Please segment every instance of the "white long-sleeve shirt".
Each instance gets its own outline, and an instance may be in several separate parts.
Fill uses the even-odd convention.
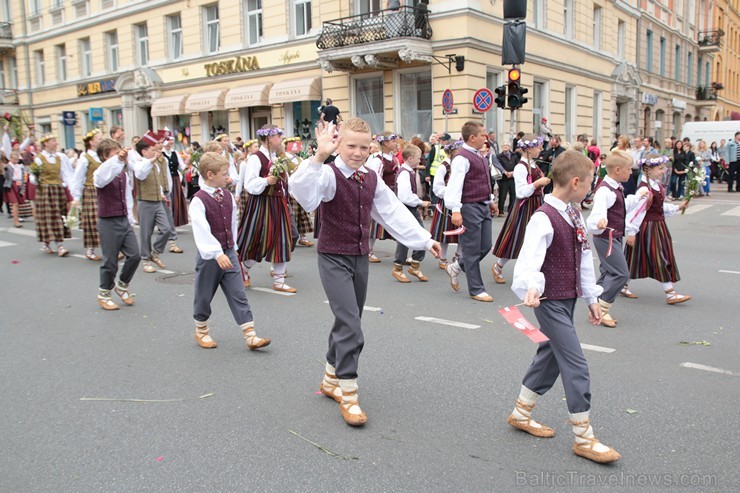
[[[527,166],[533,169],[538,168],[534,160],[528,160],[524,157],[522,157],[519,163],[515,167],[513,171],[513,176],[515,183],[516,199],[522,199],[527,198],[533,195],[535,191],[535,187],[532,183],[528,183],[529,172]]]
[[[229,169],[228,171],[229,177],[235,184],[239,178],[239,171],[237,168],[237,164],[234,159],[233,156],[225,151],[221,154],[228,159],[229,163]]]
[[[259,157],[255,154],[248,156],[246,161],[246,165],[241,168],[239,178],[247,192],[252,195],[258,195],[262,193],[267,186],[267,177],[260,177],[261,163]],[[276,160],[276,156],[273,152],[272,156],[265,147],[261,146],[259,151],[266,157],[273,162]],[[242,192],[237,183],[237,196]],[[241,173],[245,173],[242,177]]]
[[[196,196],[192,196],[188,211],[191,222],[194,240],[200,255],[204,260],[209,260],[217,258],[224,253],[220,243],[211,233],[211,229],[206,217],[205,204]],[[233,195],[226,190],[223,190],[223,200],[232,200],[232,210],[231,229],[234,240],[234,251],[238,249],[236,239],[238,224],[237,217],[238,209]],[[213,197],[216,189],[205,184],[205,179],[201,181],[200,189]]]
[[[81,199],[87,174],[87,170],[89,165],[89,161],[86,154],[89,153],[94,159],[99,160],[98,153],[94,150],[91,149],[81,154],[77,161],[76,168],[75,166],[70,192],[75,200],[79,200]]]
[[[416,179],[416,175],[412,169],[407,165],[403,163],[402,167],[411,172],[409,173],[399,173],[396,184],[397,186],[397,195],[400,201],[405,205],[409,207],[417,207],[422,204],[422,201],[417,194],[413,193],[412,188],[411,179]]]
[[[434,176],[433,181],[432,187],[434,195],[441,199],[444,199],[447,187],[445,183],[445,177],[447,174],[447,161],[445,161],[439,165]]]
[[[586,222],[589,232],[597,236],[605,231],[596,227],[601,219],[606,219],[608,210],[615,204],[617,195],[607,187],[599,187],[594,195],[593,200],[592,210]],[[639,225],[637,228],[626,219],[639,203],[640,199],[646,192],[643,192],[638,195],[629,195],[625,196],[625,236],[635,235],[639,230]],[[607,175],[603,180],[612,187],[617,188],[622,185]]]
[[[378,176],[382,181],[383,175],[384,165],[382,159],[383,158],[389,161],[394,161],[395,154],[390,153],[378,153],[378,154],[368,159],[364,166],[368,169],[375,171]]]
[[[59,159],[61,164],[60,169],[60,177],[65,187],[69,187],[72,182],[74,174],[74,170],[68,158],[63,154],[59,152],[52,154],[44,150],[41,153],[50,164],[55,164],[57,159]],[[31,173],[31,183],[38,184],[35,175]],[[42,166],[42,160],[38,157],[34,160],[38,166]]]
[[[0,149],[9,161],[12,150],[12,142],[9,133],[5,132],[2,138],[2,143]],[[30,145],[31,141],[30,137],[26,137],[20,144],[19,151],[22,152]]]
[[[146,180],[152,170],[156,173],[160,173],[159,166],[152,160],[145,158],[134,151],[128,153],[129,164],[133,170],[135,178],[139,180]],[[159,189],[160,196],[164,194],[164,188],[160,184]]]
[[[119,175],[127,163],[119,159],[117,155],[114,155],[99,166],[93,173],[93,183],[96,188],[103,188],[109,184]],[[127,178],[125,191],[127,212],[127,216],[131,225],[134,225],[136,221],[133,215],[133,177],[129,166],[126,171]]]
[[[434,243],[429,232],[419,225],[415,218],[382,179],[378,178],[374,196],[371,217],[385,228],[394,238],[413,250],[429,249]],[[333,200],[336,193],[336,176],[330,166],[311,160],[304,160],[289,179],[290,193],[306,211],[310,212],[316,209],[321,203]],[[341,157],[337,156],[334,164],[347,179],[356,171],[342,161]],[[364,173],[373,172],[362,165],[358,171]]]
[[[460,212],[462,205],[462,194],[465,177],[470,168],[469,160],[458,153],[453,159],[450,165],[450,177],[445,194],[445,206],[453,212]],[[479,151],[464,143],[462,147],[469,151],[477,154]],[[493,202],[494,198],[492,193],[490,199],[487,203]]]
[[[512,291],[522,300],[529,289],[536,288],[541,296],[544,292],[546,280],[541,270],[548,249],[552,242],[554,231],[549,218],[544,212],[535,212],[527,225],[522,247],[514,269]],[[587,300],[589,304],[596,303],[604,288],[596,284],[592,249],[581,251],[580,279],[583,298]],[[566,211],[567,204],[548,193],[544,198],[544,201],[554,207],[570,226],[574,226]],[[582,222],[584,217],[579,213]]]
[[[642,197],[641,197],[631,213],[627,214],[626,223],[636,232],[639,230],[648,210],[647,202],[652,195],[653,194],[646,194]],[[671,204],[664,201],[663,204],[663,210],[665,218],[669,218],[678,213],[680,209],[678,205]],[[649,187],[657,192],[661,189],[659,183],[653,180],[649,180],[646,175],[642,175],[642,183],[648,183]]]

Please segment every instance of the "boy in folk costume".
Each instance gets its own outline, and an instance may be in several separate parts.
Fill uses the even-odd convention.
[[[437,205],[434,209],[430,230],[433,239],[440,243],[441,253],[439,264],[440,269],[446,270],[448,263],[447,256],[448,246],[451,244],[459,244],[455,254],[455,258],[459,257],[461,251],[458,235],[444,235],[444,231],[451,231],[456,228],[452,223],[451,218],[452,212],[445,206],[444,199],[450,175],[448,171],[450,164],[449,160],[453,159],[460,147],[462,147],[463,141],[459,140],[444,146],[446,156],[442,162],[437,166],[432,185],[433,194],[438,198]]]
[[[174,149],[174,137],[170,133],[165,139],[162,145],[162,158],[164,162],[160,164],[164,169],[167,176],[168,192],[166,194],[168,198],[168,204],[166,203],[166,211],[170,225],[170,235],[168,251],[172,253],[183,253],[183,250],[176,244],[177,238],[177,233],[176,228],[188,224],[188,213],[187,204],[180,177],[180,172],[185,170],[186,165],[179,155]]]
[[[153,273],[158,270],[153,264],[163,269],[167,267],[159,256],[164,250],[170,237],[171,228],[166,211],[167,172],[165,168],[166,164],[161,157],[157,135],[148,130],[136,144],[136,153],[131,153],[133,162],[131,166],[135,177],[138,211],[138,217],[140,228],[140,249],[141,257],[144,261],[143,270],[148,273]],[[158,236],[152,248],[152,237],[155,225],[159,230]]]
[[[225,188],[230,180],[228,172],[229,161],[217,152],[206,152],[201,158],[199,166],[201,176],[200,189],[192,198],[189,209],[193,227],[193,235],[197,247],[194,302],[195,338],[198,345],[203,348],[215,348],[218,344],[210,337],[208,321],[211,317],[211,304],[213,297],[220,286],[223,291],[233,315],[243,334],[247,348],[253,350],[268,346],[272,341],[268,338],[261,338],[256,335],[252,313],[246,296],[236,251],[235,235],[237,224],[237,208],[235,198]]]
[[[557,157],[553,165],[554,191],[545,197],[544,203],[532,216],[527,226],[519,261],[515,264],[512,290],[528,306],[533,307],[540,329],[550,339],[539,344],[535,357],[525,374],[515,408],[507,420],[510,425],[536,437],[549,438],[556,434],[552,429],[532,419],[531,413],[540,396],[549,391],[561,375],[575,440],[571,448],[575,454],[599,463],[613,462],[622,458],[617,451],[600,443],[595,437],[590,422],[591,397],[589,370],[573,323],[574,311],[578,297],[584,297],[589,305],[589,322],[599,324],[602,310],[597,300],[603,289],[595,283],[593,258],[583,217],[570,203],[580,203],[590,190],[594,172],[593,162],[580,152],[569,150]]]
[[[492,302],[493,298],[486,292],[480,270],[480,262],[488,253],[491,247],[492,225],[491,215],[499,212],[492,191],[489,165],[487,161],[479,152],[486,142],[486,133],[484,128],[479,122],[469,121],[464,124],[461,131],[464,143],[458,150],[451,164],[450,178],[445,193],[445,206],[452,211],[451,221],[455,227],[465,226],[465,230],[460,236],[460,244],[463,250],[460,260],[455,259],[447,265],[446,269],[453,290],[459,291],[458,277],[461,270],[467,274],[468,293],[475,301]]]
[[[98,295],[98,303],[104,310],[118,310],[120,306],[111,299],[111,290],[115,291],[125,305],[134,305],[134,300],[128,289],[130,283],[141,260],[139,247],[133,228],[134,221],[133,212],[133,179],[128,159],[135,157],[127,150],[123,150],[118,142],[112,139],[103,139],[97,147],[97,154],[101,163],[93,173],[93,182],[97,190],[96,198],[98,203],[96,210],[98,215],[97,226],[102,247],[103,261],[100,267],[100,283]],[[118,257],[120,251],[124,255],[125,261],[117,283],[115,281],[118,270]]]
[[[493,250],[493,255],[499,258],[492,267],[492,274],[496,283],[504,284],[503,267],[509,260],[517,258],[522,245],[526,227],[532,215],[543,204],[543,189],[550,184],[550,179],[544,176],[535,160],[542,151],[542,140],[532,134],[527,134],[517,141],[517,146],[521,153],[520,162],[514,168],[513,175],[517,201],[510,209],[504,224],[500,232]]]
[[[632,236],[638,232],[635,226],[625,222],[625,218],[636,206],[641,196],[648,192],[644,189],[640,196],[634,195],[624,196],[622,182],[626,182],[631,175],[632,157],[624,151],[615,151],[601,164],[606,167],[607,174],[596,188],[593,200],[593,209],[587,221],[588,230],[593,234],[593,242],[600,261],[600,277],[596,283],[604,289],[598,301],[602,310],[601,325],[612,328],[617,325],[617,320],[610,316],[610,310],[623,286],[629,281],[630,272],[623,251],[623,239],[625,235]]]
[[[675,291],[673,283],[679,281],[680,277],[673,248],[671,235],[666,226],[665,220],[688,207],[688,201],[683,201],[679,206],[665,203],[665,190],[661,184],[661,178],[668,158],[652,152],[640,161],[642,176],[638,186],[638,192],[646,189],[648,193],[641,197],[633,212],[629,214],[627,220],[631,227],[637,230],[636,234],[627,237],[625,253],[630,269],[631,280],[649,277],[661,282],[666,298],[666,303],[670,305],[679,304],[690,300],[692,296],[679,294]]]
[[[250,286],[249,270],[257,263],[265,259],[272,262],[273,282],[273,290],[282,292],[293,293],[298,291],[285,283],[286,267],[291,258],[291,221],[287,197],[288,193],[287,171],[276,176],[274,164],[277,160],[275,152],[281,145],[283,130],[274,125],[265,125],[257,131],[261,144],[259,152],[248,157],[245,169],[244,183],[248,196],[244,214],[240,221],[237,240],[240,260],[245,268],[244,286]]]
[[[83,142],[85,150],[77,160],[71,187],[71,192],[74,199],[72,207],[81,205],[80,226],[84,233],[83,241],[85,249],[85,258],[94,261],[100,261],[100,257],[95,254],[95,248],[100,247],[100,242],[97,225],[98,211],[97,189],[94,184],[93,177],[95,170],[102,164],[97,152],[99,144],[103,141],[103,136],[99,129],[94,129],[85,135]]]
[[[395,155],[398,149],[397,142],[398,136],[388,131],[385,131],[375,137],[375,141],[379,146],[379,153],[374,157],[368,160],[366,167],[376,172],[378,176],[390,189],[395,191],[395,187],[396,173],[399,167],[399,163]],[[392,239],[390,235],[384,231],[381,225],[374,221],[371,225],[370,242],[370,249],[369,260],[373,263],[379,263],[382,261],[373,253],[376,240]]]
[[[429,232],[423,229],[377,174],[363,166],[368,157],[371,136],[368,124],[359,118],[351,118],[342,123],[338,136],[333,123],[317,129],[318,149],[314,157],[303,162],[290,179],[292,194],[308,212],[320,207],[322,219],[317,248],[319,274],[335,319],[330,335],[324,378],[320,385],[320,392],[338,402],[344,421],[351,426],[361,426],[367,422],[367,417],[359,406],[357,379],[359,358],[364,342],[361,325],[361,317],[367,291],[369,267],[369,241],[371,216],[399,240],[411,248],[428,248],[438,258],[440,246],[431,239]],[[333,163],[326,165],[321,164],[338,148],[339,154]]]
[[[52,241],[57,242],[57,256],[63,257],[69,254],[63,243],[65,237],[72,237],[64,225],[62,216],[66,216],[68,208],[68,193],[67,186],[72,183],[73,171],[68,159],[64,154],[57,152],[57,138],[49,134],[40,140],[42,150],[30,165],[31,181],[38,185],[36,193],[36,208],[35,215],[38,239],[42,244],[42,252],[49,254],[55,253],[48,244]]]
[[[422,228],[424,227],[418,207],[427,207],[430,202],[421,200],[417,194],[416,166],[420,163],[421,151],[416,145],[406,145],[402,151],[404,163],[399,169],[396,175],[396,193],[398,198],[406,207]],[[403,265],[407,258],[409,249],[402,243],[398,241],[393,265],[392,276],[401,283],[410,283],[409,278],[403,273]],[[420,269],[420,262],[425,258],[425,249],[413,250],[411,265],[408,270],[409,274],[416,277],[421,281],[425,282],[429,280]]]
[[[3,194],[5,203],[9,204],[13,220],[14,227],[18,228],[23,227],[19,218],[19,212],[20,206],[24,204],[25,200],[22,193],[23,187],[27,174],[23,165],[20,161],[20,155],[19,151],[11,151],[9,161],[4,168],[4,173]]]

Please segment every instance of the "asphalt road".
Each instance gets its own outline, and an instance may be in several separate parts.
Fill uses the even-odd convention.
[[[581,301],[577,325],[582,343],[600,348],[586,350],[592,381],[592,421],[598,438],[620,451],[623,459],[608,467],[574,456],[561,382],[540,401],[534,416],[557,431],[553,439],[536,439],[505,424],[536,346],[503,321],[496,309],[519,302],[508,287],[495,285],[490,275],[492,256],[482,264],[493,304],[480,303],[450,289],[447,276],[430,256],[422,265],[431,282],[402,285],[390,277],[393,242],[379,242],[383,263],[371,266],[370,289],[364,319],[366,345],[360,362],[360,397],[370,422],[362,430],[345,426],[335,402],[317,394],[332,317],[317,275],[315,248],[298,248],[288,269],[296,297],[253,289],[248,292],[259,334],[273,338],[273,344],[262,352],[247,351],[221,294],[215,295],[212,334],[219,348],[202,350],[193,341],[192,305],[194,248],[189,228],[183,228],[179,241],[186,253],[162,257],[173,274],[138,272],[132,283],[137,305],[106,313],[95,304],[99,266],[80,257],[59,258],[40,254],[31,223],[16,231],[5,215],[0,220],[0,323],[3,343],[0,347],[0,492],[279,491],[595,491],[740,491],[737,413],[740,391],[739,328],[735,306],[740,285],[740,195],[715,191],[710,198],[696,199],[689,214],[669,219],[682,278],[677,291],[695,298],[682,306],[668,306],[657,281],[633,281],[638,300],[619,299],[613,309],[619,328],[590,327]],[[255,267],[252,286],[269,288],[269,265]],[[472,326],[447,325],[415,319],[423,315]],[[99,401],[84,398],[166,400],[170,402]],[[79,238],[67,243],[73,254],[84,254]],[[504,221],[494,220],[494,236]]]

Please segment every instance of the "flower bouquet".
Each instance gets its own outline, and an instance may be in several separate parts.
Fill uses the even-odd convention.
[[[693,163],[688,166],[688,171],[686,181],[686,208],[687,207],[692,198],[697,195],[704,185],[706,178],[706,173],[702,166],[697,166]],[[685,207],[681,212],[682,216],[685,213],[686,209]]]
[[[283,155],[278,157],[276,161],[270,166],[269,171],[269,175],[272,176],[277,177],[279,181],[285,181],[288,173],[292,164],[287,158],[287,157]],[[272,196],[274,189],[275,185],[271,185],[268,194]]]
[[[79,206],[75,206],[69,209],[68,215],[62,217],[63,223],[65,228],[70,229],[70,230],[76,228],[79,224]]]

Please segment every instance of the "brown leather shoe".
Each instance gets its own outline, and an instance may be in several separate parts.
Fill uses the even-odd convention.
[[[156,255],[152,254],[150,260],[160,268],[164,269],[166,268],[166,264],[160,259],[158,255]]]
[[[666,303],[670,305],[679,304],[690,300],[693,298],[689,295],[683,295],[676,293],[674,289],[672,289],[664,292],[671,296],[666,299]]]
[[[144,272],[149,273],[153,273],[157,272],[157,268],[148,261],[144,261],[146,262],[143,262],[143,268]]]
[[[117,258],[118,261],[120,261],[124,259],[125,257],[123,253],[121,252],[119,252]]]
[[[344,400],[345,397],[357,396],[357,391],[343,393],[342,401],[338,404],[343,418],[346,423],[351,426],[362,426],[366,424],[368,419],[365,413],[360,408],[360,414],[354,414],[350,413],[350,409],[355,406],[359,407],[359,401],[353,402]]]
[[[412,261],[412,266],[408,268],[408,273],[413,276],[417,277],[420,281],[424,282],[428,282],[428,277],[424,275],[420,269],[420,267],[419,262],[414,261],[413,263]]]
[[[549,427],[531,419],[531,417],[525,418],[516,418],[513,413],[509,416],[507,421],[509,425],[537,437],[544,438],[550,438],[555,436],[555,431]],[[519,411],[522,415],[531,414],[534,405],[528,405],[517,399],[516,406]],[[540,427],[531,426],[532,421],[540,425]]]
[[[87,252],[85,255],[86,258],[92,261],[100,261],[101,259],[102,258],[96,255],[92,252]]]
[[[251,288],[251,279],[249,275],[247,275],[247,276],[243,281],[245,289],[246,288]]]
[[[339,386],[326,381],[326,379],[322,379],[322,381],[320,384],[320,389],[321,393],[325,396],[333,399],[338,403],[342,403],[342,392]],[[330,374],[326,376],[332,377]]]
[[[271,344],[271,338],[264,338],[256,337],[253,339],[259,339],[255,342],[250,342],[248,337],[245,343],[249,350],[254,350],[262,348],[267,346]]]
[[[69,253],[69,251],[64,247],[60,245],[58,248],[57,253],[58,256],[61,257],[66,257]]]
[[[172,242],[169,247],[168,251],[171,253],[173,253],[178,254],[183,253],[183,249],[176,245],[176,243]]]
[[[486,293],[481,293],[481,294],[473,296],[471,296],[471,298],[477,301],[486,302],[491,302],[493,301],[493,297],[492,297]]]
[[[638,296],[625,287],[621,290],[619,294],[624,297],[631,299],[636,299],[639,297]]]
[[[581,444],[573,443],[572,450],[576,455],[586,458],[595,462],[604,464],[614,462],[620,460],[621,456],[617,451],[612,448],[605,452],[597,452],[593,450],[594,445],[601,442],[594,438],[587,443]]]
[[[460,286],[458,276],[460,272],[460,268],[458,264],[454,260],[451,262],[449,262],[445,269],[445,270],[448,275],[450,279],[450,284],[453,290],[457,293],[460,289]]]
[[[314,246],[314,243],[304,238],[305,239],[300,239],[297,244],[305,247],[310,247]]]
[[[381,261],[379,258],[372,253],[368,255],[368,258],[370,263],[380,263]]]
[[[195,339],[197,343],[200,347],[208,349],[217,347],[217,343],[210,337],[209,332],[209,327],[208,326],[202,328],[196,327],[195,335]]]
[[[492,267],[492,275],[494,279],[495,282],[499,284],[505,284],[506,282],[504,277],[503,276],[503,271],[498,268],[497,269],[498,265],[495,261]]]
[[[133,297],[127,289],[122,289],[117,286],[113,289],[116,293],[127,306],[131,306],[135,303]]]
[[[284,278],[283,278],[278,282],[274,282],[272,288],[274,291],[290,293],[297,293],[297,289],[292,287],[288,285],[284,282]]]
[[[104,298],[98,297],[98,302],[99,306],[105,310],[110,311],[119,310],[120,306],[115,303],[110,297],[106,298]]]
[[[404,274],[402,266],[394,264],[393,267],[391,274],[398,282],[405,283],[410,283],[410,279]]]

